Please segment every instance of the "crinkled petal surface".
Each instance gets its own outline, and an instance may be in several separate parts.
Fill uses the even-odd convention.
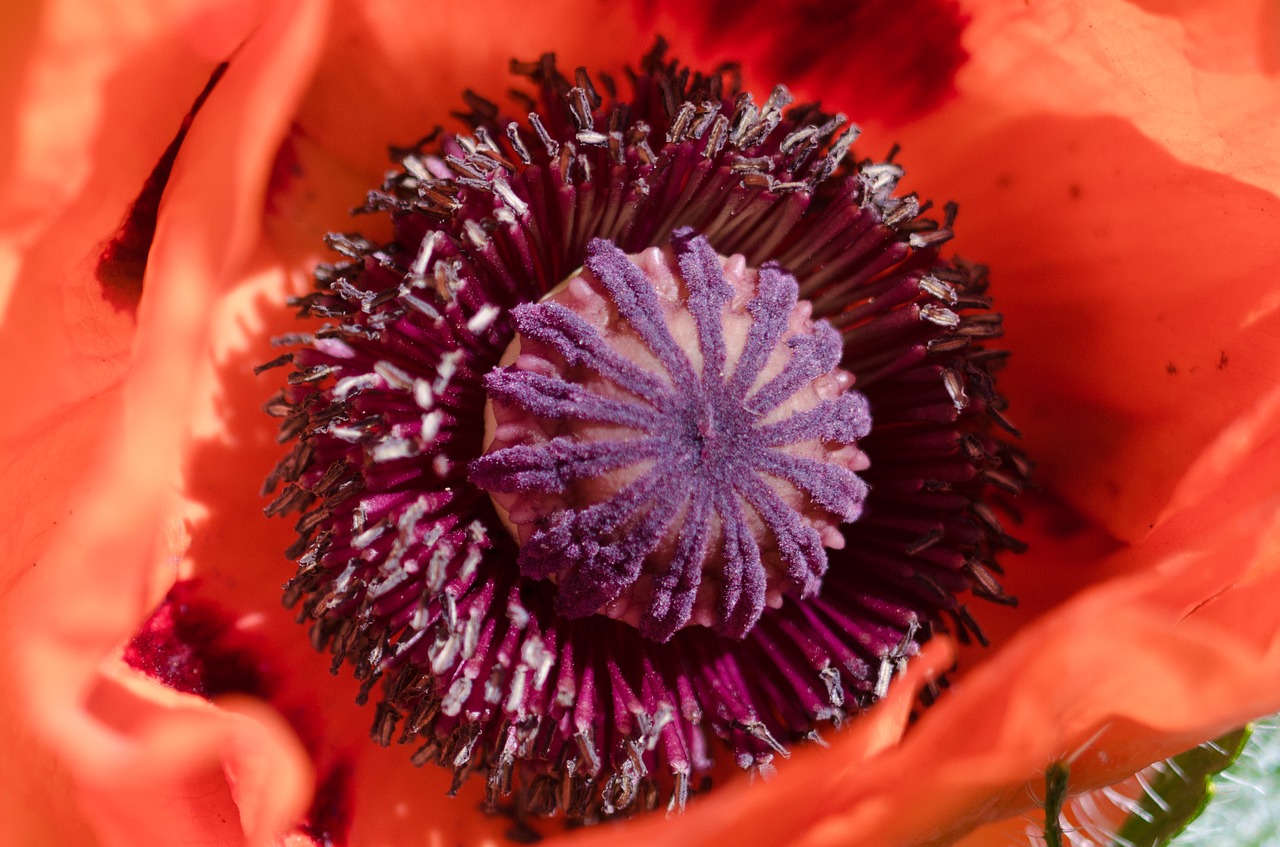
[[[83,4],[54,1],[21,7],[6,22],[0,70],[0,299],[6,394],[0,491],[11,517],[0,530],[0,625],[11,648],[0,659],[0,736],[9,752],[0,774],[0,839],[12,844],[261,844],[305,817],[290,843],[478,843],[507,824],[480,816],[475,785],[446,802],[444,773],[410,768],[402,751],[374,748],[348,680],[332,678],[278,602],[288,528],[264,522],[256,486],[277,458],[271,424],[257,412],[272,388],[248,373],[272,355],[265,339],[290,324],[283,298],[304,289],[324,231],[336,228],[385,167],[385,144],[409,142],[443,121],[465,86],[496,97],[506,86],[506,60],[558,49],[566,66],[619,67],[641,52],[659,27],[691,63],[736,55],[755,88],[785,68],[798,92],[854,109],[877,153],[901,140],[911,189],[961,203],[959,243],[965,255],[991,264],[1014,358],[1002,383],[1040,469],[1021,533],[1033,547],[1009,569],[1018,610],[981,610],[994,648],[964,651],[949,693],[907,730],[914,690],[951,664],[951,644],[934,642],[883,703],[821,749],[800,750],[769,783],[730,780],[675,820],[650,819],[563,835],[564,842],[713,844],[734,838],[761,844],[945,844],[967,835],[966,844],[1008,844],[1052,760],[1074,755],[1072,790],[1104,785],[1280,704],[1280,403],[1273,372],[1280,355],[1280,273],[1271,235],[1280,223],[1279,42],[1274,3],[937,2],[949,64],[912,64],[911,98],[867,100],[885,84],[830,72],[858,44],[805,37],[815,25],[842,36],[893,17],[892,3],[783,15],[781,3],[746,3],[736,13],[756,38],[730,40],[710,28],[716,4],[528,4],[444,5],[424,15],[416,4],[298,2]],[[118,650],[176,578],[195,578],[200,598],[228,614],[273,685],[256,699],[180,695],[122,669]],[[192,122],[165,189],[145,278],[111,290],[95,274],[96,263],[218,63],[231,62]]]
[[[1003,300],[1011,347],[1020,351],[1004,382],[1018,404],[1029,451],[1041,463],[1043,479],[1072,504],[1124,540],[1138,540],[1153,528],[1190,463],[1230,421],[1247,412],[1271,386],[1263,376],[1280,336],[1280,256],[1266,246],[1280,216],[1277,198],[1280,83],[1273,60],[1280,33],[1266,18],[1270,3],[1214,14],[1208,4],[1182,4],[1186,17],[1153,14],[1132,3],[1039,4],[1014,14],[998,4],[978,6],[967,39],[995,39],[1001,48],[964,68],[958,81],[964,95],[901,133],[903,144],[920,151],[921,167],[915,169],[926,194],[946,190],[974,215],[965,220],[965,252],[999,258],[993,266],[1016,281]],[[1247,42],[1215,48],[1214,28],[1234,16],[1259,22]],[[1258,142],[1267,149],[1240,160]]]

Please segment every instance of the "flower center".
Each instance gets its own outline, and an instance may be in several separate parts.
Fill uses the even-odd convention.
[[[850,156],[858,132],[812,105],[794,106],[782,85],[757,103],[729,67],[701,75],[667,60],[660,43],[628,77],[631,95],[580,68],[569,81],[550,56],[512,68],[533,80],[535,98],[517,100],[521,119],[469,92],[468,133],[442,133],[394,154],[401,167],[369,195],[364,211],[390,215],[390,241],[330,235],[343,260],[316,268],[314,291],[297,300],[309,331],[283,340],[294,350],[263,366],[293,364],[282,392],[266,406],[292,446],[267,481],[269,515],[300,512],[285,599],[310,626],[310,640],[360,681],[356,700],[374,699],[372,738],[417,745],[411,761],[450,768],[455,792],[472,775],[484,780],[487,808],[592,821],[660,806],[677,809],[711,776],[717,755],[768,774],[777,756],[871,704],[921,643],[939,629],[983,640],[966,604],[971,597],[1003,603],[998,557],[1023,545],[1004,532],[998,514],[1029,468],[998,430],[1014,433],[993,377],[1005,354],[986,345],[1001,333],[1001,317],[988,309],[985,268],[940,254],[952,235],[953,207],[937,221],[914,195],[896,195],[902,167]]]
[[[843,349],[839,335],[827,322],[814,322],[793,277],[773,264],[750,270],[743,257],[719,258],[705,239],[686,229],[675,233],[670,247],[628,256],[605,239],[591,242],[584,267],[542,301],[515,309],[518,334],[488,379],[486,456],[472,464],[471,480],[485,489],[521,547],[518,565],[524,577],[557,581],[556,611],[570,618],[599,613],[636,625],[643,636],[662,642],[690,623],[713,627],[719,634],[741,639],[758,620],[766,605],[778,609],[786,592],[803,598],[816,594],[827,567],[825,547],[844,547],[838,523],[857,519],[867,488],[855,474],[870,464],[854,442],[870,431],[866,399],[849,390],[854,377],[836,367]]]

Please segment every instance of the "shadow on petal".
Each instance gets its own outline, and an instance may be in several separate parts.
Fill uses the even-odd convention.
[[[1139,539],[1154,527],[1175,486],[1199,451],[1270,387],[1280,331],[1280,259],[1270,247],[1280,205],[1273,195],[1217,173],[1183,164],[1117,117],[1071,118],[1036,115],[1001,121],[987,130],[958,137],[935,126],[912,131],[905,144],[911,160],[907,183],[927,196],[955,198],[961,205],[958,228],[965,255],[988,263],[999,290],[1008,346],[1017,352],[1001,380],[1026,436],[1024,448],[1038,462],[1037,481],[1126,540]],[[938,120],[953,123],[985,106],[970,100],[963,109]]]

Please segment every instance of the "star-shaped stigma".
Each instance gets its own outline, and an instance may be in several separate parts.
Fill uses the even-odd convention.
[[[486,378],[492,414],[489,452],[471,464],[470,480],[486,489],[521,544],[518,566],[526,578],[557,580],[556,610],[569,618],[601,613],[632,622],[645,637],[662,642],[689,624],[711,625],[720,635],[743,638],[768,605],[779,606],[785,593],[804,598],[816,594],[828,565],[825,547],[844,546],[837,524],[858,518],[868,488],[855,474],[869,465],[855,443],[870,431],[868,404],[839,366],[841,335],[825,321],[812,321],[794,278],[775,263],[749,270],[741,257],[722,260],[701,235],[686,227],[673,233],[668,251],[652,248],[633,258],[603,238],[589,244],[584,270],[543,301],[514,309],[518,335],[504,362]]]

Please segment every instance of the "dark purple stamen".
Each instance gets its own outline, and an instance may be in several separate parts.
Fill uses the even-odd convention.
[[[554,420],[606,424],[637,433],[629,438],[586,440],[577,432],[502,448],[472,463],[470,481],[492,492],[571,494],[576,483],[640,464],[648,469],[592,502],[550,514],[544,507],[518,558],[521,572],[532,579],[557,577],[556,612],[574,619],[599,612],[632,590],[646,569],[651,581],[638,623],[642,636],[664,642],[692,619],[705,568],[716,570],[714,629],[722,635],[742,639],[764,611],[771,569],[797,598],[814,595],[827,568],[826,552],[801,503],[780,498],[770,480],[784,481],[839,520],[852,521],[860,515],[867,488],[850,468],[862,454],[825,461],[787,451],[800,441],[849,446],[871,430],[866,400],[856,393],[844,393],[783,415],[772,414],[838,363],[842,349],[839,335],[823,321],[803,332],[787,332],[795,317],[799,289],[793,277],[775,265],[765,264],[745,310],[752,319],[730,369],[723,317],[735,292],[708,241],[688,228],[673,232],[672,243],[686,298],[683,304],[696,329],[701,366],[696,368],[669,325],[665,306],[645,271],[609,242],[597,239],[588,246],[585,268],[606,292],[624,325],[662,367],[651,373],[613,348],[599,331],[555,299],[514,309],[525,358],[534,348],[605,377],[609,395],[531,370],[511,367],[490,373],[485,383],[511,419],[523,413]],[[762,521],[777,551],[764,557],[743,506]],[[756,389],[756,381],[781,344],[790,354],[780,372]]]
[[[440,134],[396,156],[403,168],[370,194],[364,211],[390,213],[395,236],[383,245],[350,234],[329,237],[344,261],[316,269],[316,290],[298,301],[309,332],[285,339],[288,385],[268,406],[292,448],[268,480],[269,515],[299,513],[285,600],[309,626],[312,643],[360,680],[358,700],[374,699],[372,738],[414,744],[411,760],[452,769],[455,789],[473,774],[485,780],[489,808],[590,821],[685,802],[723,749],[740,766],[765,769],[789,747],[865,708],[935,630],[983,639],[966,605],[968,595],[1004,603],[998,555],[1022,546],[1002,528],[1003,499],[1023,486],[1029,465],[999,431],[1014,432],[992,377],[1005,355],[984,345],[1001,334],[1000,316],[988,311],[985,268],[939,255],[952,235],[953,207],[935,221],[914,195],[896,196],[901,166],[850,158],[857,130],[776,88],[762,103],[737,90],[732,69],[702,76],[667,61],[660,44],[631,76],[628,100],[607,79],[563,78],[551,57],[512,66],[536,85],[519,121],[470,93],[469,134]],[[831,459],[842,451],[866,453],[870,467]],[[758,270],[749,295],[737,286],[747,266]]]

